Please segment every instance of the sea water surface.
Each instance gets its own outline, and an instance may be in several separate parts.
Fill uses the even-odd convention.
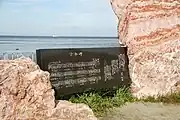
[[[27,55],[28,53],[31,54],[35,53],[37,49],[51,49],[56,48],[60,49],[67,48],[87,48],[106,47],[117,47],[120,45],[118,41],[117,37],[62,37],[44,36],[0,36],[0,59],[5,59],[9,54],[13,54],[22,53]]]

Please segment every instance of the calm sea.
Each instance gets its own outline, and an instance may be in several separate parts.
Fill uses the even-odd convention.
[[[118,39],[115,37],[36,37],[28,36],[30,37],[24,36],[0,36],[0,59],[5,59],[5,57],[7,54],[15,53],[22,53],[26,54],[30,53],[35,53],[36,49],[40,49],[57,48],[61,49],[62,48],[85,48],[104,47],[118,47],[119,45]],[[4,58],[2,58],[3,56]]]

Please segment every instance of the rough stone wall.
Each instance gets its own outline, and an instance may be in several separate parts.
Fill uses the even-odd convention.
[[[147,96],[152,96],[163,95],[173,91],[178,91],[180,84],[180,0],[111,0],[111,4],[114,11],[119,20],[118,26],[118,30],[119,40],[123,43],[128,46],[128,54],[130,62],[129,69],[131,78],[133,83],[132,86],[133,94],[138,97]]]

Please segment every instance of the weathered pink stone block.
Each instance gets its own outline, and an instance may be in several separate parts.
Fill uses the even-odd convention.
[[[147,96],[152,96],[163,95],[169,93],[173,91],[179,91],[180,85],[180,0],[111,0],[111,4],[114,11],[119,20],[118,29],[119,40],[123,43],[127,45],[128,49],[128,53],[130,61],[129,70],[130,68],[130,74],[133,84],[132,83],[133,94],[138,97]]]

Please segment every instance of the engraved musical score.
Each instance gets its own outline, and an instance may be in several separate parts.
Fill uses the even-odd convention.
[[[56,90],[59,94],[67,94],[81,92],[91,89],[95,90],[96,89],[100,89],[117,87],[121,85],[123,81],[124,82],[127,83],[130,81],[127,73],[128,71],[128,65],[126,52],[126,48],[124,47],[116,47],[112,48],[94,48],[60,49],[44,49],[38,50],[36,51],[38,64],[42,70],[47,70],[50,74],[50,80],[52,85]]]

